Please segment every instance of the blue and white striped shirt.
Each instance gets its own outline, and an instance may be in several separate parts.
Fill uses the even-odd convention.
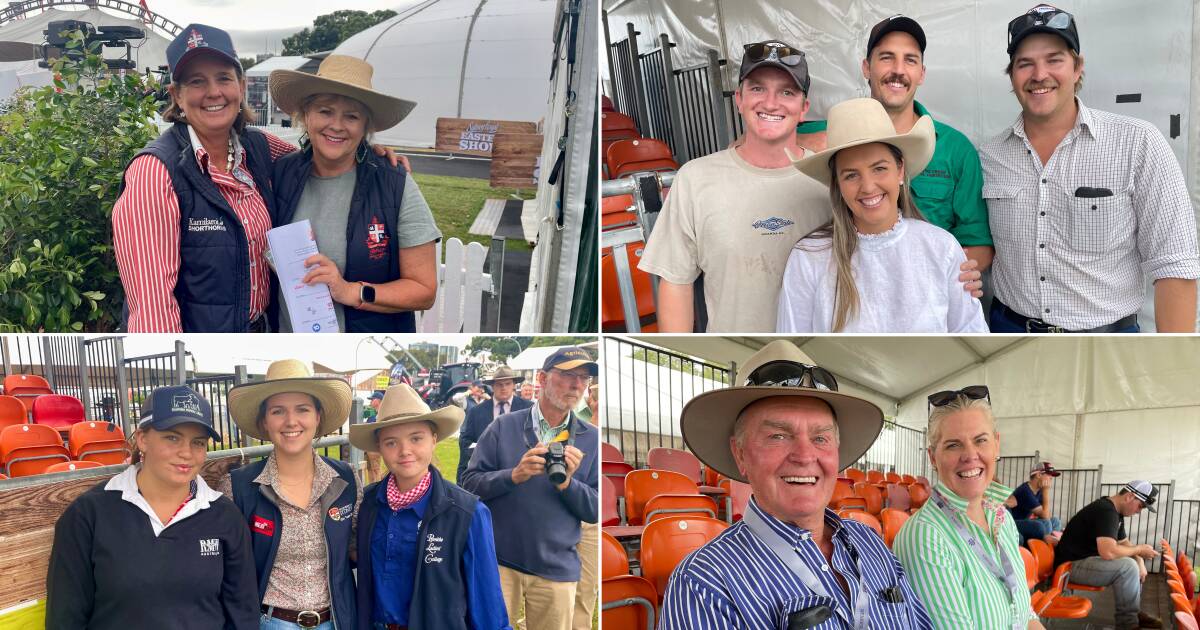
[[[858,598],[858,580],[865,580],[865,591],[872,599],[869,609],[871,630],[932,630],[930,618],[910,585],[898,560],[874,531],[859,522],[840,519],[832,510],[825,509],[825,525],[831,530],[834,549],[829,563],[808,530],[781,521],[763,511],[752,498],[749,508],[795,549],[803,562],[813,571],[832,598],[813,592],[742,522],[733,525],[711,541],[687,556],[674,570],[668,584],[660,616],[660,627],[665,630],[784,629],[791,613],[822,604],[832,607],[834,615],[813,630],[853,629],[853,608]],[[903,593],[903,603],[886,602],[881,592],[896,587]],[[848,583],[849,595],[842,589],[829,565]],[[852,560],[852,549],[858,553],[859,567]]]

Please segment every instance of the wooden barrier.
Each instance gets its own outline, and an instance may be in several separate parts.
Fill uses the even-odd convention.
[[[438,118],[436,124],[435,148],[444,151],[492,158],[494,137],[498,133],[537,133],[537,124],[531,122],[450,118]]]
[[[534,133],[509,133],[503,132],[495,134],[490,174],[490,186],[494,188],[508,187],[513,188],[536,188],[538,184],[538,171],[543,142],[543,135]]]

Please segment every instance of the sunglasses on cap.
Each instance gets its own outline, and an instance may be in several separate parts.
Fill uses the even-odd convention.
[[[1010,21],[1008,25],[1008,45],[1011,50],[1013,42],[1020,38],[1028,30],[1035,27],[1047,27],[1061,32],[1068,35],[1068,41],[1077,42],[1078,37],[1073,16],[1068,12],[1053,8],[1040,12],[1036,8],[1025,14],[1017,17]]]
[[[744,58],[755,63],[769,59],[773,59],[789,67],[798,65],[804,61],[805,57],[804,52],[779,43],[769,42],[762,42],[744,45]]]
[[[837,392],[838,388],[836,380],[832,374],[822,367],[790,361],[771,361],[757,368],[749,374],[744,383],[744,386],[798,387]]]
[[[945,406],[953,402],[960,396],[973,400],[985,399],[990,403],[990,393],[987,385],[971,385],[958,390],[948,390],[937,392],[928,396],[928,403],[927,412],[931,412],[934,407],[940,407]]]

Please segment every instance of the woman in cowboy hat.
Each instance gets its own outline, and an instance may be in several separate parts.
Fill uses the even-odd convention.
[[[270,364],[264,381],[233,387],[227,397],[229,412],[243,434],[275,445],[270,457],[232,471],[221,479],[218,488],[235,501],[250,528],[253,553],[258,577],[258,594],[262,607],[262,629],[317,628],[324,630],[353,627],[356,617],[356,593],[351,569],[352,525],[362,495],[349,464],[317,455],[312,440],[334,432],[347,420],[351,405],[351,390],[345,380],[313,376],[307,365],[291,358]]]
[[[387,389],[375,423],[353,425],[350,430],[350,444],[366,452],[379,452],[390,472],[386,479],[365,489],[356,542],[358,569],[358,629],[405,627],[415,630],[472,628],[494,630],[510,628],[499,580],[490,511],[478,497],[447,481],[431,463],[435,444],[458,430],[465,413],[454,404],[432,412],[412,387],[402,384]]]
[[[316,75],[287,70],[272,71],[269,84],[274,101],[305,130],[304,150],[277,162],[274,178],[278,207],[276,226],[309,219],[319,251],[305,262],[312,267],[304,279],[307,284],[326,284],[335,303],[340,330],[348,332],[415,332],[415,311],[432,307],[438,286],[434,243],[441,238],[429,208],[413,180],[373,155],[366,142],[370,133],[396,126],[417,104],[372,90],[372,67],[362,59],[332,54],[322,62]],[[293,330],[285,303],[280,300],[279,329],[285,333]]]
[[[788,260],[778,307],[777,331],[786,332],[988,332],[979,301],[964,291],[958,277],[966,255],[951,234],[925,221],[908,192],[909,177],[923,170],[934,152],[935,136],[931,118],[923,116],[907,134],[897,134],[883,106],[872,98],[860,98],[842,102],[829,110],[827,150],[792,162],[801,172],[830,186],[832,220],[797,243]]]

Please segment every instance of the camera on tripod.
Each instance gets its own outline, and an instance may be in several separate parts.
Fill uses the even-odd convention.
[[[54,59],[65,58],[75,60],[82,60],[93,43],[100,43],[102,49],[118,48],[124,51],[123,57],[119,54],[115,57],[104,57],[104,63],[109,70],[136,70],[136,64],[132,59],[131,40],[140,40],[146,37],[144,30],[136,27],[126,26],[102,26],[98,28],[87,22],[76,20],[51,21],[44,33],[46,39],[42,47],[42,60],[37,64],[43,68],[50,68]],[[79,30],[84,36],[83,46],[79,48],[67,48],[70,38],[63,33]]]

